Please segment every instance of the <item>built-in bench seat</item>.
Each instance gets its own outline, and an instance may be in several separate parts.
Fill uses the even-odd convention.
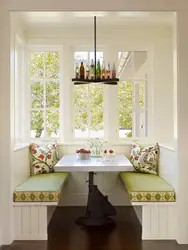
[[[50,173],[48,174],[43,174],[32,176],[31,176],[24,182],[15,189],[13,198],[14,202],[58,202],[60,197],[61,190],[64,185],[65,184],[68,177],[68,173]]]
[[[123,183],[126,187],[128,192],[130,201],[135,202],[174,202],[175,200],[175,193],[173,188],[161,178],[158,175],[148,174],[129,172],[124,172],[119,174]]]
[[[142,226],[142,239],[147,240],[159,240],[176,239],[176,225],[177,221],[176,212],[175,191],[169,184],[157,175],[147,174],[132,172],[124,172],[120,173],[120,177],[123,184],[128,193],[128,196],[133,207]]]
[[[48,236],[47,232],[47,228],[52,216],[59,201],[61,191],[64,187],[69,175],[68,173],[46,173],[48,174],[43,174],[31,176],[24,182],[15,189],[13,196],[14,220],[14,240],[47,240]]]

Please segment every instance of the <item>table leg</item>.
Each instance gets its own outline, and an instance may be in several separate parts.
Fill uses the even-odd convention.
[[[76,221],[77,224],[83,226],[100,226],[113,223],[115,222],[108,216],[112,216],[116,215],[116,210],[108,200],[107,196],[104,196],[98,189],[96,185],[94,185],[94,172],[89,172],[88,198],[85,216],[83,217],[79,217]]]

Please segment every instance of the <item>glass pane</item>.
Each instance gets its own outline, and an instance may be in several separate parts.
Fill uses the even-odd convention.
[[[103,61],[103,52],[97,52],[96,55],[97,62],[99,58],[101,65]],[[94,61],[94,52],[90,52],[90,62],[92,58]]]
[[[78,63],[80,64],[81,62],[88,63],[88,52],[82,51],[77,51],[79,52],[75,52],[74,55],[74,62],[75,64]]]
[[[30,77],[34,79],[35,78],[40,78],[38,79],[44,78],[44,52],[31,52],[31,56],[30,69]]]
[[[143,82],[139,84],[139,103],[141,108],[144,108],[145,106],[145,82]]]
[[[98,108],[103,108],[104,104],[103,95],[104,97],[104,90],[103,86],[99,85],[90,85],[89,88],[90,94],[89,92],[90,98],[91,108],[97,109]]]
[[[119,103],[119,107],[120,109],[125,108],[132,108],[132,83],[129,81],[125,82],[119,82],[118,85],[118,93]]]
[[[59,70],[60,62],[60,53],[58,52],[47,52],[46,55],[46,78],[50,79],[48,78],[56,79],[60,77],[59,73],[60,69]]]
[[[88,84],[87,86],[85,85],[75,85],[74,88],[74,97],[75,107],[78,108],[84,108],[88,107]]]
[[[101,110],[91,110],[91,111],[90,115],[91,113],[90,128],[90,136],[93,137],[104,137],[104,128],[103,115],[103,111]]]
[[[88,137],[89,133],[88,132],[88,113],[89,112],[85,111],[76,110],[75,117],[74,116],[75,130],[75,137]]]
[[[43,111],[31,111],[31,125],[30,123],[31,129],[31,138],[40,138],[44,136],[44,115]]]
[[[60,120],[60,118],[59,111],[51,111],[47,110],[46,113],[46,127],[47,135],[50,137],[59,137]]]
[[[123,138],[128,137],[132,137],[132,110],[120,110],[119,113],[119,137]]]
[[[46,84],[46,107],[49,108],[59,108],[60,104],[59,91],[59,83],[55,82],[49,82],[47,83]]]
[[[44,83],[38,82],[34,83],[32,83],[31,86],[31,108],[43,108],[44,106]]]

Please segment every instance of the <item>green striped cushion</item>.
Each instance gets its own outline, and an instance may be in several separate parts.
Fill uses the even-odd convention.
[[[119,174],[123,183],[126,187],[128,191],[130,200],[136,202],[140,201],[141,202],[150,202],[148,201],[154,202],[152,201],[161,202],[170,202],[175,201],[175,193],[173,188],[161,178],[157,175],[145,174],[141,173],[127,172],[123,172]]]
[[[68,177],[68,173],[49,173],[47,174],[37,175],[29,177],[29,178],[15,189],[14,194],[14,201],[17,202],[58,202],[62,186],[64,185]]]

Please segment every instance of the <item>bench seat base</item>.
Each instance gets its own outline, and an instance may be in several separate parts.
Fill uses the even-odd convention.
[[[14,240],[47,240],[48,236],[47,234],[47,230],[48,224],[53,214],[55,206],[57,206],[57,203],[43,203],[38,203],[31,202],[33,203],[14,203]],[[50,214],[48,214],[48,212],[49,208],[52,208],[50,212]],[[49,204],[50,206],[48,209]]]
[[[176,203],[155,202],[147,202],[149,203],[143,202],[132,202],[133,207],[134,206],[136,212],[136,206],[141,206],[142,211],[140,217],[140,214],[137,214],[138,217],[142,226],[142,239],[145,240],[176,240],[176,230],[177,226],[176,209]]]

